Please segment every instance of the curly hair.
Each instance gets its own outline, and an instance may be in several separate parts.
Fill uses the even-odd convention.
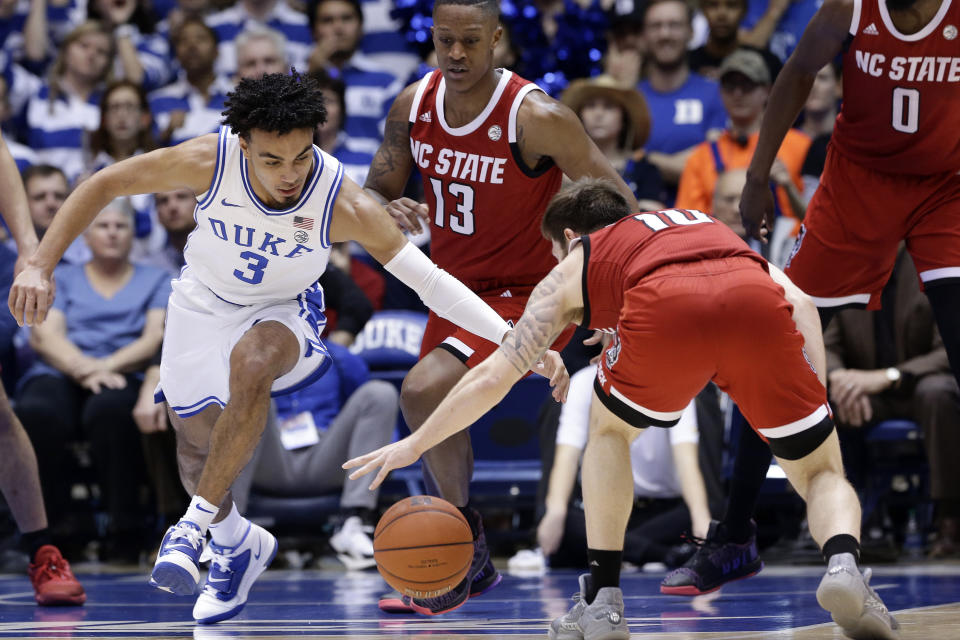
[[[266,74],[258,79],[241,79],[235,90],[226,97],[223,123],[235,133],[249,141],[250,131],[255,129],[283,135],[297,129],[314,129],[325,122],[327,114],[321,89],[316,81],[308,76],[302,76],[292,68],[290,74]]]

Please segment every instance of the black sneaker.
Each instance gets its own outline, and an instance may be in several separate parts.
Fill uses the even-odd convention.
[[[436,598],[420,599],[409,599],[410,605],[415,612],[425,615],[439,615],[456,609],[463,605],[472,595],[478,595],[491,589],[499,583],[501,578],[499,573],[492,564],[480,515],[474,509],[473,514],[474,520],[477,524],[478,532],[477,538],[474,542],[474,553],[471,566],[464,580],[450,591]]]
[[[697,546],[696,553],[681,567],[669,573],[662,582],[660,589],[661,593],[668,595],[696,596],[712,592],[729,582],[750,577],[759,573],[764,564],[759,558],[756,543],[756,524],[751,520],[751,535],[745,543],[739,544],[728,541],[717,521],[712,521],[706,539],[691,538]]]

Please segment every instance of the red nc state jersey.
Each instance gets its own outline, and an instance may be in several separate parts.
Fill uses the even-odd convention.
[[[411,152],[422,177],[425,197],[431,216],[431,256],[434,261],[476,291],[512,286],[533,286],[555,265],[550,243],[540,233],[541,215],[561,184],[562,173],[549,158],[533,169],[524,166],[516,140],[517,113],[524,97],[539,87],[506,70],[501,70],[500,80],[488,104],[472,122],[460,127],[448,126],[444,114],[445,80],[437,69],[423,78],[418,86],[409,117]]]
[[[960,24],[960,0],[943,0],[939,11],[925,27],[915,34],[905,35],[897,31],[890,17],[885,0],[856,0],[850,31],[852,38],[843,60],[843,101],[831,142],[844,156],[871,169],[892,173],[929,175],[960,170],[960,42],[957,35]]]
[[[626,292],[658,268],[673,264],[734,257],[747,257],[755,260],[766,269],[766,261],[747,246],[745,242],[723,223],[700,211],[673,209],[632,215],[580,239],[583,246],[586,276],[583,280],[584,315],[582,325],[590,328],[611,330],[617,327]]]

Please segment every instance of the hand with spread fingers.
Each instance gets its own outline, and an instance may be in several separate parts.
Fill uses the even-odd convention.
[[[415,446],[413,440],[415,436],[411,435],[399,441],[385,446],[370,453],[352,459],[343,464],[342,469],[360,468],[350,474],[349,479],[354,479],[370,473],[379,468],[379,471],[370,486],[370,490],[376,489],[386,478],[390,471],[411,465],[419,459],[423,452]]]

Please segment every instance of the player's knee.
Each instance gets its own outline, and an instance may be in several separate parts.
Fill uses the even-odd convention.
[[[240,393],[256,393],[263,390],[269,390],[273,382],[279,375],[280,354],[270,347],[266,347],[261,350],[249,349],[235,349],[230,358],[230,384],[232,397]]]
[[[436,386],[431,383],[427,376],[416,375],[412,372],[405,377],[402,384],[400,394],[400,406],[407,421],[414,430],[422,420],[418,419],[421,414],[425,417],[438,403],[434,397],[436,393]],[[415,425],[410,421],[414,420]]]

